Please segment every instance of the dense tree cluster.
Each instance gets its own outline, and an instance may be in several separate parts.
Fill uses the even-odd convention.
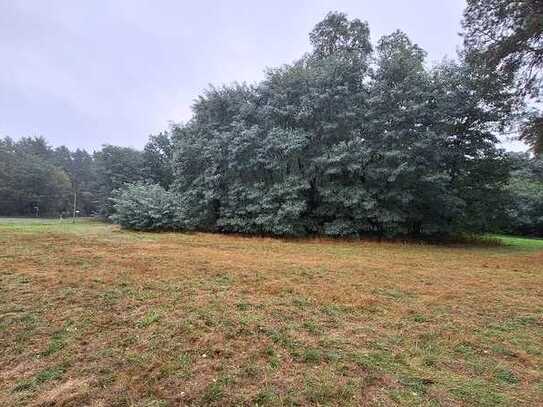
[[[428,70],[424,64],[425,52],[399,31],[381,38],[374,51],[370,42],[368,25],[356,19],[349,21],[344,14],[331,13],[309,34],[314,50],[295,63],[268,71],[264,82],[254,86],[239,85],[210,89],[194,104],[194,117],[186,126],[175,128],[174,176],[173,189],[179,197],[179,222],[184,228],[212,231],[301,235],[316,233],[349,236],[365,233],[393,234],[404,233],[447,233],[461,230],[482,229],[491,224],[499,209],[496,204],[508,175],[506,160],[497,147],[492,125],[497,119],[492,110],[485,109],[478,83],[467,65],[450,61]]]
[[[143,151],[109,145],[92,154],[63,147],[52,149],[42,139],[0,140],[0,215],[29,215],[39,206],[42,214],[56,214],[69,211],[74,193],[79,197],[78,209],[85,215],[97,214],[128,228],[142,230],[191,230],[280,235],[324,234],[333,236],[386,235],[431,235],[502,229],[514,233],[543,235],[543,176],[541,160],[529,155],[508,154],[497,148],[497,136],[512,113],[516,95],[512,89],[514,76],[496,76],[483,63],[474,63],[473,49],[461,55],[460,61],[446,61],[429,68],[425,62],[425,52],[400,31],[382,37],[375,46],[370,41],[368,23],[332,12],[310,32],[312,51],[293,63],[268,70],[263,82],[209,88],[193,105],[193,119],[150,138]]]
[[[5,137],[5,139],[0,139],[0,215],[47,215],[56,214],[65,210],[69,205],[72,188],[72,183],[70,177],[64,167],[71,166],[71,155],[70,161],[66,162],[65,150],[61,148],[56,150],[49,147],[43,138],[24,138],[17,142]]]
[[[171,162],[165,162],[161,154],[169,142],[169,135],[165,133],[156,137],[152,135],[143,152],[130,148],[107,145],[92,154],[80,149],[72,151],[65,147],[51,148],[43,137],[23,138],[15,142],[9,138],[0,138],[0,216],[48,216],[71,215],[73,211],[74,193],[77,197],[76,208],[81,216],[100,215],[107,219],[113,212],[111,197],[114,191],[131,183],[146,181],[164,183],[171,182],[171,178],[166,175],[171,168]]]

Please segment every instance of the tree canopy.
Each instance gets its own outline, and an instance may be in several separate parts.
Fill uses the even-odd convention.
[[[111,200],[114,191],[134,182],[154,182],[168,187],[172,181],[171,169],[172,153],[171,141],[167,132],[151,137],[143,152],[130,148],[107,145],[92,154],[84,150],[78,149],[71,151],[65,146],[54,148],[49,145],[43,137],[24,137],[17,141],[7,138],[0,138],[0,216],[52,216],[73,214],[74,193],[77,195],[76,208],[82,216],[99,215],[108,218],[113,212],[113,204]]]
[[[194,117],[186,126],[172,128],[175,140],[173,189],[179,198],[179,224],[186,228],[212,231],[298,235],[313,233],[356,236],[365,233],[393,234],[404,233],[448,233],[460,230],[482,230],[490,224],[498,209],[494,204],[508,176],[506,160],[497,148],[493,125],[499,117],[484,107],[484,95],[468,64],[447,62],[428,70],[424,64],[425,52],[400,31],[380,39],[375,49],[370,43],[368,24],[355,19],[350,21],[343,13],[330,13],[310,34],[313,51],[292,64],[268,70],[265,81],[253,86],[239,85],[210,88],[194,104]]]
[[[543,81],[543,3],[539,0],[468,0],[464,15],[465,44],[468,57],[470,62],[483,68],[495,77],[500,77],[502,86],[506,81],[516,89],[516,103],[524,102],[526,96],[532,97],[529,106],[536,104],[536,108],[530,111],[521,131],[521,138],[532,146],[533,150],[538,154],[543,153],[543,119],[541,109],[537,110],[537,106],[541,105],[540,99]]]

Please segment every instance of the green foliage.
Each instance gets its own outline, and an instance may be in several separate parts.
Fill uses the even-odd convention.
[[[466,9],[464,13],[465,45],[473,58],[497,70],[499,74],[507,76],[513,74],[516,78],[518,86],[523,93],[538,93],[543,79],[543,26],[541,22],[543,18],[543,4],[538,0],[524,0],[512,2],[508,0],[468,0]]]
[[[110,199],[114,191],[123,187],[127,184],[141,182],[145,181],[143,153],[139,151],[131,148],[109,145],[105,145],[101,151],[95,152],[94,157],[96,172],[96,177],[98,188],[96,193],[99,211],[102,216],[107,217],[112,215],[114,210],[112,202]]]
[[[504,230],[508,232],[517,234],[543,236],[543,159],[530,158],[528,155],[510,154],[513,164],[513,169],[511,179],[507,187],[510,202],[507,207]]]
[[[508,176],[507,160],[495,146],[496,138],[492,130],[498,114],[482,107],[483,94],[474,73],[467,64],[447,62],[429,70],[424,65],[425,53],[403,33],[397,32],[381,38],[373,55],[367,24],[356,20],[349,21],[343,13],[330,13],[309,35],[315,50],[295,63],[267,71],[266,80],[256,86],[237,85],[210,89],[194,104],[194,117],[187,125],[174,127],[173,189],[178,197],[180,223],[187,229],[282,235],[305,235],[315,233],[339,236],[355,236],[365,233],[388,234],[434,234],[487,229],[499,215],[503,189]]]
[[[77,207],[81,215],[92,215],[96,210],[96,182],[94,162],[92,156],[85,151],[78,149],[72,152],[63,146],[55,149],[51,148],[42,137],[37,138],[23,138],[15,142],[8,138],[0,139],[0,215],[36,216],[38,211],[40,216],[71,215],[73,208],[73,194],[77,192]]]
[[[345,13],[332,12],[327,14],[324,20],[317,24],[309,36],[314,49],[313,55],[318,58],[324,58],[343,53],[347,54],[351,57],[356,56],[364,58],[371,52],[372,48],[369,37],[369,28],[367,22],[362,22],[357,19],[349,21]]]
[[[97,210],[96,193],[97,186],[94,162],[92,156],[84,150],[77,149],[76,151],[72,153],[72,160],[71,173],[73,178],[73,182],[77,190],[78,198],[78,207],[83,215],[91,215]]]
[[[77,193],[77,209],[82,217],[97,214],[107,217],[111,215],[114,209],[110,200],[113,192],[127,184],[146,181],[159,184],[168,189],[172,181],[172,167],[173,143],[168,133],[164,132],[150,138],[143,152],[130,148],[108,145],[91,155],[87,151],[79,149],[72,151],[63,146],[54,149],[48,145],[44,138],[23,138],[16,142],[8,138],[0,139],[0,216],[35,215],[38,207],[40,216],[55,216],[61,214],[71,216],[73,209],[73,195]]]
[[[163,132],[156,135],[151,135],[146,145],[145,145],[143,153],[144,169],[146,177],[150,182],[158,184],[167,189],[168,189],[173,181],[173,171],[172,167],[173,149],[173,142],[168,132]]]
[[[130,148],[107,145],[93,155],[83,150],[78,149],[72,152],[64,146],[52,149],[43,138],[23,138],[16,142],[8,138],[0,139],[0,216],[29,215],[35,216],[39,210],[39,216],[71,215],[73,210],[73,196],[77,193],[77,209],[82,217],[99,213],[106,217],[112,214],[113,208],[109,199],[114,191],[129,183],[141,182],[147,179],[167,185],[171,182],[171,174],[168,179],[167,168],[171,166],[171,152],[168,147],[170,140],[166,133],[151,137],[144,153]]]
[[[138,184],[127,184],[123,189],[114,191],[113,196],[111,199],[115,210],[111,218],[115,222],[126,228],[138,230],[170,230],[176,228],[177,205],[173,195],[158,185]]]
[[[55,164],[55,151],[47,144],[43,138],[24,138],[17,142],[5,137],[5,139],[0,139],[0,216],[13,215],[55,215],[68,209],[71,196],[71,184],[69,176],[63,169]]]
[[[513,91],[507,102],[523,116],[527,115],[526,120],[520,120],[522,130],[520,139],[528,143],[536,154],[543,154],[543,112],[532,109],[538,105],[543,87],[543,16],[543,3],[539,0],[523,0],[519,1],[501,0],[468,0],[463,22],[466,51],[470,63],[482,72],[482,82],[486,85],[498,82],[505,89],[509,88]],[[505,118],[510,121],[518,119],[518,116],[509,114]],[[486,102],[493,104],[494,97],[490,94]],[[531,99],[532,103],[525,103]]]
[[[512,76],[491,75],[487,65],[473,63],[477,41],[470,44],[466,60],[446,61],[429,69],[425,64],[425,52],[400,31],[382,37],[374,47],[371,43],[368,24],[340,13],[329,13],[309,35],[313,50],[290,65],[268,70],[263,81],[252,86],[241,84],[208,89],[193,105],[193,117],[187,124],[172,126],[170,130],[151,137],[143,151],[108,145],[91,155],[81,149],[73,152],[64,147],[53,149],[42,139],[0,140],[0,215],[30,214],[37,205],[44,213],[57,214],[70,210],[74,192],[79,196],[78,208],[84,215],[97,212],[127,228],[142,230],[193,230],[298,236],[321,234],[333,236],[388,235],[440,235],[500,230],[536,234],[541,230],[541,179],[532,172],[515,170],[512,181],[508,181],[512,161],[496,145],[496,132],[510,112]],[[473,11],[477,1],[472,1],[467,9]]]

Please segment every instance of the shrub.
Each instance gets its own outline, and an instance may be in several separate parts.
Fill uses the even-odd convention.
[[[177,220],[177,205],[174,194],[155,184],[138,184],[128,184],[121,189],[115,191],[111,199],[113,203],[114,213],[110,218],[114,222],[122,226],[120,227],[137,230],[172,230],[180,228]]]

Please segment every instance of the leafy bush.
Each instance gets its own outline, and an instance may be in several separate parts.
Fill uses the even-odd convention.
[[[110,217],[113,222],[120,224],[123,228],[152,231],[153,230],[172,230],[180,228],[177,219],[178,206],[174,194],[155,184],[128,184],[122,188],[114,191],[112,199],[114,211],[114,214]]]

